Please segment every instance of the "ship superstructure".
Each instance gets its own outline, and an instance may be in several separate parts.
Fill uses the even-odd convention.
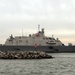
[[[6,40],[5,45],[21,45],[30,46],[34,46],[36,44],[38,46],[62,46],[63,44],[58,38],[56,39],[52,36],[53,37],[49,37],[45,36],[44,32],[44,28],[42,28],[40,32],[39,30],[37,33],[31,35],[30,33],[29,36],[19,36],[13,37],[12,35]]]

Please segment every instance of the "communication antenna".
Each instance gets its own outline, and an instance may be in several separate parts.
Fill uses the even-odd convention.
[[[40,25],[38,25],[38,33],[40,30]]]
[[[23,35],[23,27],[22,29],[22,37]]]
[[[55,35],[52,35],[52,39],[54,36]]]

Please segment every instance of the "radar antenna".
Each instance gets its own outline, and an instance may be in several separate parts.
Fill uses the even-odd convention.
[[[38,33],[40,30],[40,25],[38,25]]]

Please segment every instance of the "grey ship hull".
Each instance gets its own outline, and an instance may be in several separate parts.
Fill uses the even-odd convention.
[[[0,51],[44,51],[50,53],[71,53],[75,52],[75,46],[39,46],[36,48],[33,46],[9,46],[1,45],[0,47]]]

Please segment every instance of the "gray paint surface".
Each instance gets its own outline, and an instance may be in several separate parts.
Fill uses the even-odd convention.
[[[1,47],[0,45],[0,50],[3,51],[42,51],[54,53],[62,53],[60,52],[67,53],[65,52],[69,53],[67,52],[73,52],[71,53],[75,52],[75,46],[37,46],[37,48],[36,48],[33,46],[8,46],[2,45]]]

